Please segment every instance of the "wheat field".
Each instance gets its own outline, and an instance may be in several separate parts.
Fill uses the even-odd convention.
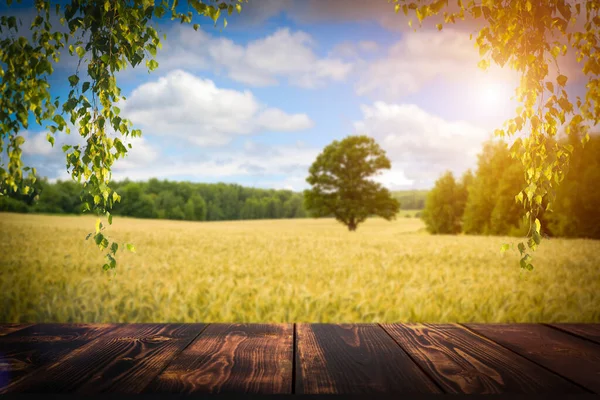
[[[85,241],[85,235],[93,230],[95,218],[84,216],[49,216],[0,213],[0,322],[348,322],[600,322],[600,241],[555,239],[545,241],[534,255],[535,270],[531,273],[519,271],[517,252],[500,253],[500,245],[515,238],[460,236],[431,236],[424,232],[422,222],[415,218],[400,218],[392,222],[373,219],[360,226],[357,232],[351,233],[335,221],[327,219],[217,222],[183,222],[116,218],[106,232],[111,238],[136,244],[136,253],[119,252],[119,264],[115,274],[102,272],[102,254],[91,240]]]

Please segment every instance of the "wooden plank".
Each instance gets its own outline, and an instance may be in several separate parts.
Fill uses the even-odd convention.
[[[519,354],[575,382],[596,393],[600,393],[600,345],[591,342],[554,329],[549,327],[537,324],[466,324],[468,328],[493,340]]]
[[[32,375],[45,366],[60,359],[64,356],[94,339],[113,330],[116,325],[106,324],[37,324],[0,337],[0,372],[4,375],[5,379],[0,380],[0,394],[5,392],[11,387],[16,385],[25,378]]]
[[[59,361],[50,365],[33,376],[23,380],[17,386],[11,387],[11,392],[59,393],[69,392],[90,394],[105,392],[115,392],[131,394],[139,393],[167,366],[168,362],[197,336],[206,325],[202,324],[129,324],[120,327],[70,353]]]
[[[340,325],[318,324],[297,324],[297,355],[300,368],[296,372],[296,392],[302,394],[420,393],[440,393],[441,391],[432,380],[428,378],[388,334],[377,324],[346,324]]]
[[[290,394],[292,386],[293,324],[212,324],[165,369],[144,392],[155,393],[241,393],[264,394]]]
[[[566,332],[585,338],[594,342],[600,344],[600,324],[582,323],[561,323],[559,324],[548,324],[551,326]]]
[[[401,345],[429,376],[433,377],[444,390],[449,393],[482,394],[507,393],[586,393],[583,389],[521,357],[489,340],[473,333],[456,324],[382,324],[383,328]]]
[[[0,336],[3,336],[34,325],[35,324],[27,324],[11,323],[9,324],[0,324]]]

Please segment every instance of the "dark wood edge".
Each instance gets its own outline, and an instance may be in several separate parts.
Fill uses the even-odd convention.
[[[557,330],[563,333],[567,333],[568,334],[587,341],[600,345],[600,340],[596,340],[579,334],[571,330],[564,327],[562,327],[560,323],[553,324],[547,323],[541,323],[540,325],[546,326],[553,329]]]
[[[567,377],[562,375],[557,372],[530,358],[525,355],[515,351],[512,349],[503,345],[488,337],[483,334],[473,330],[463,324],[458,324],[474,334],[496,343],[499,346],[513,353],[518,356],[523,358],[531,362],[549,372],[573,384],[582,389],[586,392],[590,394],[598,395],[586,387],[575,381]],[[542,326],[544,324],[537,324]]]

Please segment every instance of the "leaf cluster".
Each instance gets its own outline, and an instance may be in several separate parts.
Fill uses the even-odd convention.
[[[51,5],[50,0],[35,0],[36,15],[28,28],[15,16],[0,16],[0,135],[0,148],[7,151],[8,163],[0,162],[0,195],[5,195],[12,191],[28,191],[31,187],[24,183],[23,171],[28,171],[21,160],[24,138],[18,134],[29,127],[30,117],[49,130],[47,140],[54,145],[56,131],[70,133],[72,125],[85,140],[85,146],[63,146],[62,150],[66,155],[66,167],[73,180],[83,183],[84,191],[82,198],[86,211],[105,217],[112,223],[111,208],[120,201],[120,196],[110,188],[111,170],[115,161],[125,156],[131,146],[125,138],[141,136],[141,130],[133,129],[132,122],[119,116],[121,110],[114,104],[125,99],[117,83],[116,73],[130,66],[135,67],[144,62],[150,72],[159,66],[154,58],[161,47],[161,40],[152,22],[168,13],[182,23],[192,23],[193,11],[179,12],[177,0],[150,1],[146,0],[120,1],[73,0],[69,2]],[[49,78],[53,73],[55,65],[66,51],[79,59],[77,70],[67,78],[71,89],[65,99],[51,97]],[[241,2],[187,0],[188,5],[197,15],[210,18],[215,24],[222,12],[241,11]],[[28,179],[35,181],[36,170],[32,168]],[[59,22],[53,25],[52,13]],[[110,261],[111,269],[116,264]],[[21,35],[24,29],[27,35]]]

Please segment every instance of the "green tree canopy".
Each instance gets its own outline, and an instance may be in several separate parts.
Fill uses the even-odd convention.
[[[467,197],[467,186],[473,178],[469,170],[465,175],[462,182],[457,183],[452,173],[448,171],[437,180],[433,189],[428,193],[425,207],[422,217],[429,232],[435,234],[456,234],[461,232],[462,226],[462,219]]]
[[[370,179],[383,169],[391,169],[391,164],[385,153],[372,138],[365,136],[350,136],[340,141],[335,141],[324,148],[310,168],[307,182],[312,185],[311,189],[305,191],[305,207],[315,216],[333,216],[339,221],[347,226],[350,231],[355,231],[358,225],[365,221],[367,217],[376,215],[388,220],[394,219],[399,210],[400,205],[387,189]]]
[[[564,143],[574,147],[572,158],[566,178],[557,190],[556,201],[551,212],[547,213],[548,226],[552,236],[576,237],[600,239],[600,135],[592,135],[589,142],[583,149],[579,143],[580,135],[571,135]]]
[[[463,218],[464,222],[463,229],[466,234],[508,234],[511,228],[518,226],[525,214],[523,207],[515,201],[515,197],[523,187],[524,181],[524,173],[522,164],[511,157],[508,147],[505,142],[489,141],[484,143],[482,151],[478,156],[478,164],[472,185],[470,185],[468,198]]]

